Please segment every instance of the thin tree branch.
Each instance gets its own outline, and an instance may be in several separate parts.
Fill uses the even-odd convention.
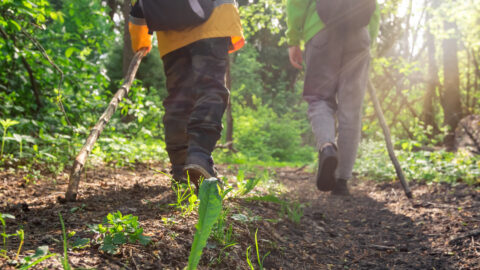
[[[32,69],[27,60],[22,55],[21,60],[28,72],[32,88],[34,96],[37,106],[37,111],[43,107],[43,104],[40,97],[40,92],[38,88],[38,84],[36,80]]]
[[[119,104],[125,96],[127,96],[134,79],[139,66],[145,53],[145,49],[142,49],[137,52],[131,62],[123,84],[117,91],[104,112],[99,119],[91,131],[85,143],[76,158],[73,165],[65,198],[58,198],[58,202],[74,201],[76,200],[78,188],[80,181],[81,173],[88,157],[92,150],[95,143],[106,125],[109,121],[116,110]]]
[[[49,56],[48,54],[42,45],[32,36],[28,33],[22,29],[21,32],[39,49],[41,53],[44,57],[54,68],[54,69],[58,71],[61,77],[58,85],[57,92],[57,103],[63,114],[65,118],[67,123],[71,126],[71,122],[70,122],[63,105],[62,100],[61,89],[63,84],[64,78],[64,73]]]

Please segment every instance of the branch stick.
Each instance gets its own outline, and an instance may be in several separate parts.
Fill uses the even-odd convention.
[[[91,131],[84,145],[75,160],[72,169],[69,180],[69,183],[66,194],[64,199],[59,198],[59,201],[75,201],[81,176],[81,172],[85,164],[88,157],[92,150],[95,143],[106,125],[116,110],[119,104],[125,96],[127,96],[141,61],[145,53],[145,49],[140,49],[134,56],[131,62],[124,82],[120,88],[119,88],[110,102],[107,108]]]
[[[398,177],[401,183],[407,197],[410,199],[412,198],[412,193],[405,179],[402,169],[396,156],[394,152],[393,145],[391,139],[390,131],[386,123],[381,107],[376,95],[376,91],[369,77],[368,82],[368,90],[372,100],[378,119],[383,131],[389,156],[395,168]]]

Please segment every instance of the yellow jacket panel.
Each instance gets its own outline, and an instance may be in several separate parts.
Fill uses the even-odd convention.
[[[232,45],[230,52],[240,49],[244,45],[244,41],[240,18],[237,8],[234,4],[222,4],[214,9],[208,20],[202,24],[198,26],[179,31],[157,31],[158,48],[162,57],[171,52],[194,42],[202,39],[220,37],[231,37]],[[130,20],[129,27],[132,43],[132,47],[135,52],[141,48],[151,46],[151,37],[148,33],[148,29],[146,24],[137,24],[134,20]]]

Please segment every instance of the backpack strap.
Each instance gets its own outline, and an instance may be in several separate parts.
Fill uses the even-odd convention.
[[[236,0],[214,0],[214,6],[217,7],[223,4],[235,4],[236,6]]]

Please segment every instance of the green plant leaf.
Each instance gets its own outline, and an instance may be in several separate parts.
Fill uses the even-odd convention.
[[[113,240],[111,236],[110,235],[106,235],[103,241],[103,243],[100,248],[100,250],[104,251],[108,253],[113,254],[116,252],[117,247],[113,244]]]
[[[149,244],[151,240],[151,237],[143,235],[140,235],[139,238],[139,242],[143,245],[145,246]]]
[[[127,240],[123,232],[118,232],[113,235],[113,239],[112,240],[114,245],[121,245],[126,243],[127,241]]]
[[[218,180],[212,178],[204,180],[200,187],[199,196],[200,201],[198,217],[198,222],[196,226],[196,230],[191,250],[187,269],[190,270],[196,269],[202,254],[204,248],[210,235],[213,226],[221,212],[222,208],[222,202],[218,187]]]
[[[90,239],[86,238],[80,238],[76,240],[75,240],[73,244],[72,243],[72,248],[75,249],[82,249],[86,247],[90,244]]]
[[[74,47],[70,47],[65,51],[65,55],[67,58],[71,58],[70,57],[73,53],[74,52],[78,50]]]
[[[15,219],[15,217],[13,215],[9,214],[4,214],[0,213],[0,217],[4,219],[8,219],[6,218],[11,219]]]

